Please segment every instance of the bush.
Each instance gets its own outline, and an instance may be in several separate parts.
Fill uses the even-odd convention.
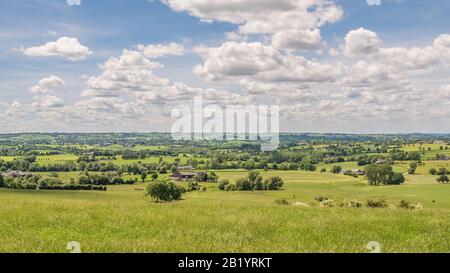
[[[399,207],[405,209],[412,209],[415,207],[411,204],[412,203],[406,200],[401,200]]]
[[[435,175],[437,174],[437,170],[434,168],[433,168],[429,170],[429,174],[434,176]]]
[[[334,201],[330,199],[326,200],[325,200],[320,203],[320,206],[323,207],[332,208],[336,207],[336,205]]]
[[[437,182],[445,184],[443,183],[449,183],[450,181],[447,175],[440,175],[440,176],[437,180]]]
[[[153,183],[150,183],[147,188],[146,191],[146,196],[150,196],[151,198],[157,202],[166,201],[164,202],[169,202],[182,199],[181,198],[183,193],[183,188],[176,185],[172,182],[157,182]]]
[[[271,177],[266,179],[264,182],[264,188],[267,190],[276,191],[274,190],[279,190],[283,187],[284,183],[284,182],[280,177],[276,176],[275,177]]]
[[[252,191],[254,187],[254,184],[247,178],[241,178],[236,181],[236,186],[239,191]]]
[[[385,200],[369,199],[367,201],[367,207],[372,208],[386,208],[388,206]]]
[[[0,188],[6,187],[5,186],[5,184],[3,176],[0,174]]]
[[[335,166],[337,165],[333,166],[332,171],[331,169],[331,173],[336,174],[338,174],[342,172],[342,167],[340,166]]]
[[[341,205],[341,207],[350,208],[360,208],[364,205],[363,204],[361,201],[355,200],[344,200],[344,201]]]
[[[417,210],[421,210],[423,209],[423,205],[419,203],[417,204],[413,204],[410,202],[406,200],[401,200],[399,207],[400,208],[404,209]]]
[[[221,179],[219,182],[218,189],[224,191],[226,187],[226,186],[230,184],[229,180]]]
[[[225,191],[237,191],[237,186],[234,184],[227,184],[225,187]]]
[[[438,172],[436,173],[439,175],[447,175],[448,173],[447,169],[445,168],[440,168]]]

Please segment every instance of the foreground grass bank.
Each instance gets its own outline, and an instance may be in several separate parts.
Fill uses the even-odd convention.
[[[166,204],[155,204],[143,196],[145,185],[113,186],[106,192],[61,192],[0,190],[0,252],[67,252],[66,247],[68,241],[79,241],[83,252],[367,252],[366,246],[369,241],[380,241],[383,252],[450,252],[450,186],[433,183],[415,183],[414,179],[402,186],[378,187],[367,186],[362,179],[327,174],[294,172],[276,172],[285,178],[285,190],[276,192],[220,192],[211,184],[206,192],[187,193],[182,201]],[[319,208],[313,198],[318,195],[325,195],[335,200],[354,199],[381,198],[396,206],[403,199],[424,205],[424,210]],[[276,205],[275,199],[285,199],[291,202],[302,202],[308,204],[309,208]],[[222,172],[221,177],[237,177],[246,173],[232,172]]]

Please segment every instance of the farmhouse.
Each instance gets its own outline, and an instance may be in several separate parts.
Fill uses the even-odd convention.
[[[171,181],[172,180],[181,181],[185,181],[194,179],[194,178],[196,174],[194,173],[180,172],[176,172],[170,176]]]

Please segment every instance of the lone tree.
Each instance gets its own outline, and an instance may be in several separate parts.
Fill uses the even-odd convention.
[[[391,165],[387,164],[371,164],[366,167],[365,172],[370,185],[374,185],[376,186],[382,184],[388,184],[390,178],[392,178],[393,174],[393,170]]]
[[[145,180],[146,179],[148,174],[147,171],[143,171],[141,174],[141,179],[144,184]]]
[[[413,175],[411,174],[415,174],[416,171],[418,166],[417,167],[417,163],[412,163],[411,162],[410,167],[408,170],[408,174]]]
[[[434,168],[433,168],[429,170],[429,174],[434,176],[435,175],[436,175],[438,171]]]
[[[155,181],[158,179],[158,173],[157,172],[153,172],[151,175],[152,180]]]
[[[169,202],[173,201],[180,200],[184,191],[185,190],[181,187],[176,185],[172,182],[155,182],[157,183],[153,183],[149,184],[146,190],[146,196],[150,196],[151,198],[157,202]]]
[[[342,167],[340,166],[335,165],[335,167],[334,165],[331,171],[331,173],[336,174],[338,174],[342,172]]]

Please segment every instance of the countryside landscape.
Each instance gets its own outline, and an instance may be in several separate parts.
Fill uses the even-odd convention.
[[[397,255],[372,255],[368,254],[450,254],[450,15],[450,0],[100,0],[0,0],[0,254],[26,254],[17,265],[43,264],[47,269],[62,257],[90,258],[105,271],[105,265],[139,266],[185,272],[270,271],[283,267],[304,268],[306,263],[335,271],[338,263],[346,266],[368,255],[367,268],[379,256],[391,256],[398,264],[414,266],[423,260]],[[347,254],[348,264],[338,255],[320,255],[318,263],[308,254]],[[87,265],[80,261],[62,262],[67,269]],[[41,256],[52,256],[48,264]]]
[[[384,252],[449,252],[450,186],[448,182],[450,151],[450,137],[446,135],[348,135],[282,134],[280,150],[261,153],[258,142],[247,141],[223,142],[207,141],[184,143],[171,140],[170,134],[154,133],[150,134],[32,134],[2,135],[0,139],[2,182],[0,192],[0,236],[0,252],[67,252],[66,246],[69,241],[79,241],[84,252],[262,252],[266,253],[319,252],[369,252],[368,243],[374,241],[380,243]],[[172,184],[184,190],[179,198],[162,200],[147,194],[152,185]],[[274,177],[279,177],[283,184],[268,190],[266,186]]]

